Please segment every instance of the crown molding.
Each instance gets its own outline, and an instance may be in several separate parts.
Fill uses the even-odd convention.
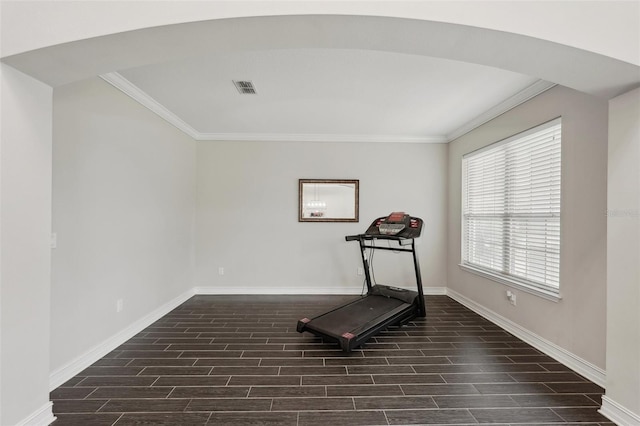
[[[361,135],[339,134],[288,134],[266,133],[200,133],[145,92],[117,72],[99,75],[104,80],[130,97],[197,141],[277,141],[284,142],[288,141],[295,142],[367,142],[398,143],[448,143],[446,136],[436,136],[432,137],[422,136],[390,135]]]
[[[372,143],[415,143],[432,144],[447,143],[448,139],[443,136],[430,137],[398,135],[361,135],[339,134],[300,134],[252,133],[205,133],[198,136],[197,140],[204,141],[254,141],[305,142],[327,142],[356,143],[361,142]]]
[[[99,75],[104,80],[156,114],[160,117],[197,141],[264,141],[293,142],[346,142],[355,143],[359,142],[396,143],[415,143],[436,144],[447,143],[456,139],[498,116],[557,85],[543,80],[539,80],[518,93],[490,109],[446,136],[369,135],[335,134],[294,134],[262,133],[203,133],[199,132],[157,101],[117,72]]]
[[[493,119],[516,107],[521,104],[555,86],[557,84],[541,80],[539,80],[507,99],[486,111],[464,125],[460,127],[446,136],[448,143],[460,137]]]
[[[194,139],[198,139],[199,133],[192,127],[145,92],[125,78],[120,74],[115,72],[100,75],[101,78],[159,116],[163,119]]]

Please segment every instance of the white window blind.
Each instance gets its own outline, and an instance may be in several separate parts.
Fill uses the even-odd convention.
[[[559,295],[560,249],[561,143],[561,123],[559,118],[530,130],[463,156],[463,204],[462,265],[494,275],[513,283],[554,295]]]

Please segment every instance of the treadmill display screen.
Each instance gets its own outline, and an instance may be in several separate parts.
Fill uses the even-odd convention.
[[[377,218],[369,227],[364,235],[377,236],[389,236],[401,238],[418,238],[421,232],[423,222],[420,218],[413,217],[403,212],[392,212],[389,216]]]

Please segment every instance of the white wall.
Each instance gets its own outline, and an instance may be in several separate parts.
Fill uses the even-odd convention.
[[[15,2],[1,2],[7,18],[2,21],[2,48],[8,55],[57,44],[146,27],[154,27],[186,22],[249,16],[324,14],[382,16],[438,21],[517,33],[591,51],[636,64],[640,64],[638,33],[640,4],[628,1],[547,1],[543,2],[527,1],[512,2],[478,1],[409,1],[375,2],[368,1],[350,2],[299,1],[291,2],[226,2],[212,1],[202,2],[156,1],[88,2],[66,1],[47,2],[22,0]],[[614,23],[604,30],[594,31],[594,28],[602,28],[603,23]]]
[[[0,66],[2,120],[0,154],[0,287],[0,345],[2,349],[0,363],[0,425],[14,425],[33,414],[45,425],[53,419],[48,392],[49,354],[49,283],[51,256],[49,245],[51,229],[51,88],[5,65]]]
[[[640,88],[610,101],[609,122],[608,177],[607,294],[607,383],[606,396],[603,402],[603,413],[621,424],[640,424],[640,167]]]
[[[603,371],[605,366],[606,304],[606,241],[607,103],[599,99],[558,86],[493,120],[449,144],[449,235],[448,278],[449,288],[467,298],[530,331]],[[461,156],[466,153],[548,121],[562,115],[562,171],[561,256],[560,289],[563,298],[558,303],[517,290],[517,306],[510,305],[505,296],[506,286],[460,269],[461,213]]]
[[[195,142],[157,116],[99,78],[95,78],[54,89],[53,176],[53,229],[57,234],[57,247],[52,254],[51,307],[51,368],[54,372],[147,314],[192,288],[193,270],[192,241],[195,199]],[[116,301],[123,299],[123,312],[116,313]]]
[[[223,293],[275,294],[328,293],[360,293],[363,277],[355,274],[361,262],[357,243],[344,241],[345,235],[363,233],[374,219],[398,210],[423,218],[425,223],[419,251],[424,286],[446,287],[446,165],[447,145],[367,143],[223,142],[198,142],[197,255],[196,286]],[[298,223],[298,182],[299,178],[360,179],[360,223]],[[384,277],[385,255],[381,252],[375,265],[380,266],[379,283],[415,287],[410,263],[399,268],[399,276]],[[224,276],[217,273],[220,267],[224,267]]]

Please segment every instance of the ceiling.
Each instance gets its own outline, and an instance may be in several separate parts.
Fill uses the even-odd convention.
[[[359,49],[296,48],[222,52],[121,70],[101,76],[197,140],[258,140],[315,141],[447,142],[548,88],[552,85],[533,77],[486,66],[420,55]],[[257,95],[240,94],[232,80],[249,80],[255,85]]]
[[[640,66],[543,38],[476,26],[409,18],[339,14],[269,15],[265,16],[230,17],[151,26],[90,37],[2,57],[2,61],[54,88],[98,75],[197,140],[372,141],[395,142],[448,142],[543,91],[556,83],[607,100],[640,85]],[[240,95],[231,81],[240,79],[254,82],[258,95]],[[180,22],[182,14],[173,19]]]

